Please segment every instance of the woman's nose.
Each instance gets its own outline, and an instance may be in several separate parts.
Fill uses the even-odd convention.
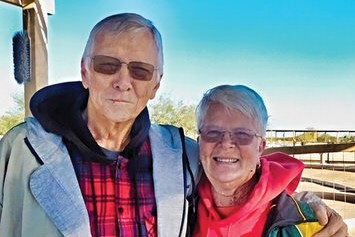
[[[235,143],[232,139],[232,134],[229,132],[225,132],[223,135],[221,142],[222,146],[226,148],[228,148],[235,147],[236,145]]]

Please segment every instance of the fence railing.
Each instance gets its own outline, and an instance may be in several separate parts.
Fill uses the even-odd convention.
[[[352,169],[355,164],[355,131],[351,130],[267,130],[267,148],[263,154],[266,154],[278,151],[293,155],[312,154],[318,154],[319,159],[315,159],[314,156],[308,161],[312,163],[318,162],[321,165],[338,164],[351,167],[345,167]],[[341,156],[337,158],[336,157],[335,153]],[[334,155],[332,160],[330,154]]]
[[[283,152],[291,155],[301,160],[305,163],[305,168],[298,191],[312,191],[320,197],[324,199],[326,203],[340,213],[350,226],[355,234],[355,130],[267,130],[267,148],[263,154],[268,154],[274,152]]]

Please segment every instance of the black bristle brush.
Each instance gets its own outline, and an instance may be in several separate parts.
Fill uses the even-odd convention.
[[[15,33],[13,37],[13,52],[14,68],[14,72],[15,80],[20,84],[30,81],[31,72],[30,51],[30,40],[27,32],[25,31],[20,31]]]

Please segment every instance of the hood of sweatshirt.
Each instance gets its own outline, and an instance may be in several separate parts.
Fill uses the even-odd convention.
[[[260,236],[264,226],[272,200],[284,191],[291,195],[295,191],[301,178],[302,171],[304,166],[302,162],[292,157],[282,153],[274,153],[260,158],[261,162],[261,172],[259,180],[247,201],[240,207],[234,210],[232,215],[222,219],[213,202],[210,183],[206,177],[201,181],[198,188],[200,197],[200,201],[198,207],[198,222],[195,231],[195,236],[235,236],[236,232],[240,236]]]
[[[74,124],[83,121],[81,115],[82,111],[85,109],[88,97],[88,92],[78,80],[77,82],[72,82],[62,83],[45,87],[35,93],[30,102],[30,108],[33,115],[41,124],[45,130],[68,138],[75,128]]]
[[[74,144],[87,159],[100,162],[112,162],[112,160],[107,158],[104,154],[101,147],[97,143],[91,134],[86,123],[82,117],[82,111],[86,108],[89,95],[88,90],[84,88],[81,81],[75,81],[56,84],[45,87],[35,93],[31,99],[30,104],[30,108],[33,115],[41,124],[46,131],[62,136],[66,142]],[[139,148],[148,135],[150,124],[148,110],[145,108],[139,115],[134,123],[130,133],[131,141],[127,146],[122,153],[125,157],[129,158],[135,155],[139,150]]]

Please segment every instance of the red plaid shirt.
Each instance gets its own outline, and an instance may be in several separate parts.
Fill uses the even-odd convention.
[[[128,159],[119,154],[117,159],[108,164],[104,162],[103,163],[88,161],[81,157],[72,157],[82,193],[89,214],[92,236],[102,237],[131,236],[142,236],[153,237],[157,236],[156,208],[153,184],[151,148],[148,140],[144,142],[138,155],[140,161],[144,162],[144,169],[139,169],[136,180],[136,184],[130,180],[127,169]],[[72,156],[78,152],[71,152]],[[136,185],[136,190],[133,186]]]

